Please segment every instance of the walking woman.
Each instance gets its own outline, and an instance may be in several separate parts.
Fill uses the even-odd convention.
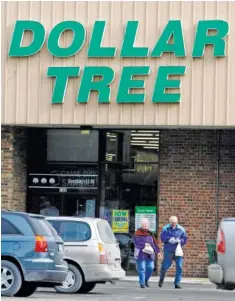
[[[135,251],[134,255],[136,260],[140,286],[142,288],[149,287],[148,282],[151,276],[154,269],[154,263],[157,254],[159,259],[161,258],[160,250],[157,244],[157,242],[153,234],[149,229],[149,220],[145,218],[141,220],[141,227],[135,232],[134,239]]]

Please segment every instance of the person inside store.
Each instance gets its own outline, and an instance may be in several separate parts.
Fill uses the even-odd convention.
[[[40,210],[40,214],[46,216],[59,216],[59,211],[55,205],[53,204],[48,200],[46,200],[43,204],[43,206],[44,208]]]
[[[182,246],[186,245],[187,241],[187,236],[186,232],[184,228],[178,224],[178,218],[175,216],[171,216],[169,220],[170,223],[163,227],[161,234],[161,240],[164,245],[164,256],[161,268],[160,274],[159,287],[163,286],[165,275],[167,271],[171,266],[173,261],[175,261],[176,267],[175,281],[174,283],[176,289],[181,289],[180,283],[182,278],[183,256]],[[182,253],[177,255],[177,249],[180,248]]]
[[[136,262],[139,279],[139,283],[141,288],[149,287],[149,280],[151,276],[154,269],[154,263],[157,255],[160,260],[161,256],[160,251],[156,239],[153,234],[149,229],[149,220],[144,217],[141,221],[141,227],[135,232],[134,237],[134,244],[135,248],[134,255]]]

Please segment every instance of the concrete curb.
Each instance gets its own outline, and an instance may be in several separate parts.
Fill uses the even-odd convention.
[[[210,279],[204,278],[184,278],[181,283],[188,284],[197,284],[208,285],[212,285],[212,283],[208,280]],[[136,276],[127,276],[124,278],[119,280],[122,282],[138,282],[138,277]],[[156,283],[159,281],[159,277],[154,276],[152,276],[149,282]],[[165,277],[165,282],[168,283],[172,283],[174,282],[174,278],[168,277],[166,279]]]

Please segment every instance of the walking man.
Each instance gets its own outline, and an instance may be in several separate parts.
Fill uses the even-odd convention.
[[[182,275],[183,257],[179,256],[175,256],[175,252],[178,244],[182,246],[186,245],[187,241],[187,236],[186,232],[184,228],[178,224],[178,219],[176,216],[172,216],[171,218],[170,216],[170,223],[166,225],[163,229],[161,233],[161,240],[164,244],[164,256],[161,268],[160,274],[159,287],[162,287],[164,282],[165,275],[167,271],[171,266],[173,261],[174,260],[176,264],[176,269],[175,280],[174,284],[176,289],[181,289],[180,283],[181,281]]]

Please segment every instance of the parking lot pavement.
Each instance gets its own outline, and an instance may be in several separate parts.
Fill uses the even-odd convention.
[[[70,300],[83,301],[129,301],[133,300],[160,301],[231,301],[235,300],[235,291],[229,292],[216,290],[213,285],[203,284],[184,284],[183,289],[181,290],[175,290],[172,284],[168,283],[161,289],[158,288],[156,283],[150,283],[151,287],[144,289],[140,289],[137,283],[123,282],[119,282],[113,286],[112,284],[98,285],[91,293],[87,294],[65,295],[56,293],[52,290],[48,289],[41,289],[31,296],[26,299],[29,301],[66,301]],[[23,298],[2,298],[6,301],[19,301]]]

